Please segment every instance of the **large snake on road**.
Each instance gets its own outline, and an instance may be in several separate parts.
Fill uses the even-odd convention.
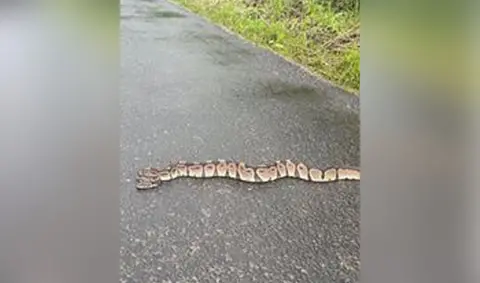
[[[346,168],[330,168],[323,170],[315,168],[309,168],[302,162],[295,163],[288,159],[281,161],[276,161],[275,164],[255,166],[249,166],[242,162],[236,162],[223,160],[189,163],[181,161],[161,169],[152,167],[146,167],[137,171],[136,186],[137,190],[144,190],[157,188],[163,182],[171,181],[180,177],[201,178],[213,178],[215,177],[228,178],[250,183],[264,183],[273,181],[284,178],[292,178],[319,183],[323,183],[346,180],[356,181],[360,181],[360,171],[356,169]]]

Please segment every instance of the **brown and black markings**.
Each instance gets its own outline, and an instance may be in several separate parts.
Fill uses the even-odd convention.
[[[181,177],[198,178],[228,178],[250,183],[266,183],[285,178],[292,178],[317,183],[324,183],[340,181],[360,181],[360,171],[352,168],[346,168],[334,167],[323,170],[316,168],[310,168],[302,162],[294,162],[290,160],[278,160],[274,164],[255,166],[250,166],[243,162],[228,161],[220,159],[215,161],[210,161],[189,163],[184,161],[178,162],[162,169],[158,168],[150,167],[143,168],[137,171],[136,186],[137,190],[142,190],[153,189],[161,185],[161,183],[171,181]]]

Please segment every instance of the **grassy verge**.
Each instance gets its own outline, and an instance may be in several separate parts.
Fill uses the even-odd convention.
[[[193,11],[239,34],[249,40],[274,51],[306,67],[313,72],[350,91],[358,94],[360,82],[360,29],[359,0],[330,1],[322,0],[172,0]],[[349,7],[335,7],[330,3],[344,3],[349,2]]]

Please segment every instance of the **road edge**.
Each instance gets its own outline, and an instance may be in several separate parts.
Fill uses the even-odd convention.
[[[164,0],[167,2],[191,14],[200,18],[208,23],[241,40],[255,47],[271,53],[305,72],[314,78],[324,83],[333,88],[341,90],[344,93],[357,98],[360,99],[360,91],[356,92],[348,90],[332,81],[328,80],[320,75],[315,73],[300,63],[296,62],[292,59],[288,58],[269,48],[258,44],[254,42],[247,39],[241,35],[237,33],[222,25],[218,24],[214,22],[208,18],[199,14],[184,6],[171,0]]]

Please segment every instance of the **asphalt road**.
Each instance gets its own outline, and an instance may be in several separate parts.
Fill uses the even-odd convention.
[[[359,277],[360,183],[338,183],[322,185],[286,179],[267,184],[255,185],[232,180],[214,179],[207,180],[179,179],[164,185],[158,190],[138,192],[134,186],[134,174],[139,167],[150,165],[162,166],[177,160],[197,161],[220,158],[224,159],[243,160],[252,165],[288,158],[317,166],[360,166],[359,134],[359,98],[331,86],[281,58],[242,40],[166,1],[121,0],[122,51],[121,126],[122,177],[121,190],[121,282],[357,282]]]

